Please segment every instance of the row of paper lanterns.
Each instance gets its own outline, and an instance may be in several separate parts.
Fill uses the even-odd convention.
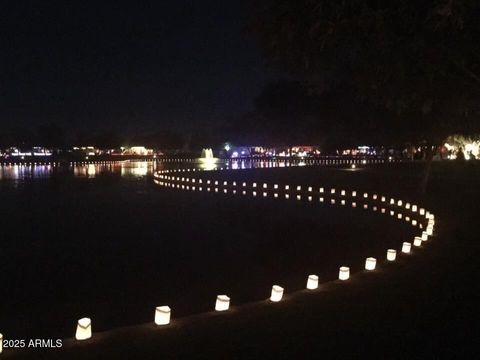
[[[83,318],[78,321],[75,338],[78,340],[84,340],[92,337],[91,318]],[[171,319],[171,308],[168,306],[159,306],[155,308],[154,323],[160,326],[169,324]],[[422,237],[414,237],[413,246],[420,246],[422,242],[427,240],[429,235],[432,235],[434,222],[432,214],[429,218],[429,222],[427,227],[427,231],[422,232]],[[230,306],[230,297],[226,295],[218,295],[215,304],[215,311],[227,311]],[[281,301],[284,293],[284,288],[278,285],[273,285],[271,290],[270,301],[275,302]],[[312,274],[307,277],[306,289],[313,290],[318,288],[319,279],[317,275]],[[350,279],[350,268],[342,265],[339,269],[339,280],[344,281]],[[365,262],[365,269],[369,271],[375,270],[377,260],[372,257],[368,257]],[[395,249],[387,249],[387,261],[396,261],[397,253]],[[411,253],[411,243],[405,241],[402,245],[402,253]],[[420,209],[420,214],[424,215],[424,209]],[[177,181],[185,181],[183,177],[181,180],[177,177]],[[190,171],[190,169],[183,169],[180,171]],[[297,191],[301,191],[301,187],[297,187]],[[285,189],[288,190],[290,186],[286,185]],[[267,183],[262,186],[267,189]],[[219,184],[218,179],[214,185]],[[228,184],[225,180],[224,187]],[[389,204],[394,204],[393,199]],[[274,188],[278,188],[278,185],[274,185]],[[416,211],[416,205],[412,210]],[[398,206],[402,205],[400,200]],[[198,183],[202,183],[201,178]],[[246,182],[241,185],[246,186]],[[256,183],[252,186],[256,188]],[[235,181],[232,185],[236,186]],[[311,186],[308,190],[311,191]]]
[[[181,182],[194,183],[220,186],[221,181],[215,180],[216,181],[207,180],[203,181],[200,179],[180,177],[160,175],[156,176],[161,179],[174,180]],[[401,200],[395,201],[392,197],[389,202],[389,205],[401,207],[404,205],[405,209],[410,210],[413,212],[417,212],[417,205],[411,205],[409,202],[405,203]],[[176,188],[186,189],[189,190],[191,186],[176,184]],[[425,209],[419,208],[419,215],[426,215]],[[378,200],[378,195],[374,194],[370,197],[374,200]],[[346,196],[346,191],[341,189],[340,196]],[[352,190],[351,197],[357,197],[357,192]],[[332,195],[336,193],[336,189],[334,188],[329,190]],[[319,193],[325,193],[325,188],[319,188]],[[362,193],[364,198],[368,198],[370,194],[366,193]],[[236,187],[237,183],[234,180],[231,184],[232,187]],[[265,190],[269,187],[265,182],[262,187]],[[297,192],[302,190],[302,186],[297,186],[296,188]],[[258,188],[257,183],[253,182],[252,185],[253,188]],[[285,191],[290,190],[290,186],[285,184]],[[272,185],[275,190],[279,189],[278,184]],[[382,196],[380,201],[386,202],[386,197]],[[223,180],[223,186],[228,186],[228,182]],[[244,188],[248,185],[244,182],[240,185]],[[309,185],[308,192],[312,192],[313,188]],[[402,219],[403,215],[399,213],[397,218]],[[253,196],[257,195],[257,191],[252,191]],[[263,191],[263,196],[267,197],[267,192]],[[342,205],[346,204],[344,200],[340,200]],[[290,197],[290,194],[285,194],[286,199]],[[297,195],[297,199],[301,200],[301,195]],[[356,203],[354,201],[351,206],[356,207]],[[167,186],[175,187],[174,183]],[[332,204],[335,204],[335,200],[331,199]],[[279,197],[276,192],[273,197]],[[390,210],[390,214],[393,216],[394,212]],[[364,208],[368,208],[368,205],[364,204]],[[410,219],[409,217],[405,217],[406,221]],[[246,190],[241,193],[246,195]],[[320,201],[323,202],[324,198],[320,198]],[[218,192],[218,188],[215,188],[215,192]],[[225,188],[224,193],[229,192]],[[386,209],[382,209],[382,213],[384,213]],[[412,222],[416,225],[416,219]],[[194,185],[191,190],[195,190]],[[210,187],[207,187],[207,191],[209,191]],[[237,193],[234,189],[232,193]],[[312,197],[307,198],[311,201]],[[203,189],[199,186],[199,190]],[[376,207],[373,208],[376,212]]]
[[[92,322],[90,318],[85,317],[78,320],[75,336],[76,340],[85,340],[92,337]],[[165,305],[155,307],[154,322],[156,325],[161,326],[170,324],[171,318],[171,308]],[[230,306],[230,297],[224,294],[217,296],[215,304],[214,310],[220,312],[229,310]],[[278,285],[272,285],[271,294],[269,300],[272,302],[278,302],[282,300],[284,293],[284,288]],[[311,290],[317,289],[319,285],[319,276],[312,274],[307,277],[306,289]],[[341,266],[339,269],[338,279],[344,281],[348,280],[350,277],[350,268],[346,266]],[[365,270],[372,271],[376,269],[377,259],[372,257],[368,257],[365,262]],[[386,259],[391,262],[396,260],[397,254],[396,249],[388,249]],[[411,243],[405,241],[402,246],[402,253],[410,254],[411,250]],[[419,247],[424,240],[420,237],[415,237],[413,245]]]
[[[4,167],[5,166],[56,166],[60,165],[60,162],[11,162],[5,163],[7,162],[2,162],[1,161],[0,166]],[[113,164],[117,163],[122,162],[121,160],[118,160],[114,161],[95,161],[75,162],[71,162],[68,164],[73,165],[81,165],[96,164],[100,165],[107,164]],[[153,160],[147,159],[146,159],[142,161],[152,162],[151,161]]]
[[[425,215],[428,220],[426,230],[422,231],[422,235],[414,237],[413,246],[417,247],[421,246],[423,242],[428,240],[429,236],[433,235],[434,223],[435,225],[434,215],[422,208],[418,210],[420,215]],[[92,337],[92,322],[90,318],[85,317],[78,320],[75,336],[76,340],[85,340]],[[169,306],[157,306],[155,310],[154,323],[160,326],[169,324],[171,317],[171,310]],[[230,297],[226,295],[218,295],[216,300],[215,307],[215,311],[227,311],[230,306]],[[273,285],[271,292],[270,301],[275,302],[281,301],[284,293],[284,288],[278,285]],[[317,275],[310,274],[307,279],[306,289],[313,290],[318,288],[319,279]],[[350,268],[346,266],[340,266],[338,278],[343,281],[350,279]],[[370,271],[375,270],[377,259],[370,257],[365,260],[365,270]],[[387,261],[395,261],[397,256],[396,249],[387,249]],[[406,254],[411,253],[412,243],[405,241],[402,245],[401,252]],[[172,173],[176,171],[165,170],[159,172],[154,176],[163,179],[166,173]],[[417,212],[417,206],[408,203],[404,206],[413,212]],[[391,199],[389,204],[392,205],[402,206],[403,204],[401,200],[395,203],[394,199]],[[3,335],[0,333],[0,353],[2,353]],[[185,181],[177,177],[167,178],[170,180]],[[386,197],[381,197],[381,202],[386,202]],[[343,189],[340,193],[343,197],[346,193]],[[302,187],[297,185],[297,191],[301,191]],[[308,186],[307,191],[310,192],[314,189]],[[289,185],[285,185],[285,190],[290,190]],[[268,184],[264,183],[263,188],[268,188]],[[320,188],[319,190],[322,194],[325,188]],[[335,194],[335,189],[331,189],[331,194]],[[364,198],[368,198],[368,194],[364,192]],[[190,171],[190,169],[181,169],[182,172],[186,171]],[[373,195],[372,198],[377,200],[377,195]],[[257,187],[257,183],[253,183],[253,188]],[[278,189],[278,185],[274,184],[274,189]],[[229,183],[225,181],[222,183],[226,186]],[[352,197],[357,196],[354,190]],[[232,186],[237,186],[234,181]],[[246,187],[246,182],[241,185]],[[218,180],[215,185],[219,185]],[[201,178],[198,182],[201,183]]]
[[[307,164],[360,164],[358,163],[367,164],[375,164],[384,163],[388,160],[382,159],[347,159],[331,158],[327,157],[322,159],[306,159],[284,158],[273,159],[273,158],[260,159],[244,158],[226,159],[222,159],[222,161],[230,162],[245,161],[249,161],[253,163],[276,162],[287,162],[296,163],[303,162]],[[166,163],[193,163],[198,161],[203,158],[159,158],[158,161]]]

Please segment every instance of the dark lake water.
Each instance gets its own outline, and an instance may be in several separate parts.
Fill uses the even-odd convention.
[[[73,336],[77,319],[86,316],[92,317],[94,331],[153,321],[154,308],[158,305],[169,305],[172,309],[172,318],[212,310],[216,295],[226,293],[232,297],[232,305],[268,298],[273,283],[283,284],[287,292],[304,288],[308,273],[319,273],[321,281],[335,278],[340,265],[350,265],[353,271],[362,269],[365,257],[375,256],[382,260],[388,245],[398,246],[411,233],[407,228],[400,231],[391,219],[380,220],[370,212],[357,211],[353,217],[352,210],[298,202],[172,190],[156,185],[152,175],[157,164],[140,162],[126,162],[113,165],[90,165],[75,167],[0,167],[0,260],[3,284],[0,288],[0,330],[7,338]],[[240,181],[256,179],[264,173],[274,177],[268,170],[224,171],[224,176]],[[276,169],[278,173],[287,178],[292,169]],[[374,221],[382,226],[371,226]]]

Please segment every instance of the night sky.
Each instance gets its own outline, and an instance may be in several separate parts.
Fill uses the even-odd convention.
[[[252,99],[259,94],[267,81],[267,74],[259,50],[245,29],[249,16],[246,2],[241,0],[217,1],[174,0],[153,2],[146,6],[144,2],[99,2],[91,3],[77,2],[74,7],[69,2],[31,1],[12,1],[0,3],[1,74],[0,119],[2,127],[17,126],[35,127],[44,124],[55,123],[71,132],[110,129],[122,132],[153,131],[166,128],[188,131],[204,126],[218,126],[248,111],[252,106]]]

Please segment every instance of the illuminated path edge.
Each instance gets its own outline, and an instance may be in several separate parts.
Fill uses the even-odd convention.
[[[359,209],[368,210],[406,222],[420,232],[411,242],[403,242],[400,253],[393,249],[386,249],[386,261],[395,261],[399,254],[411,253],[415,247],[419,247],[432,238],[434,233],[435,217],[433,213],[416,204],[393,198],[383,194],[363,192],[353,189],[330,188],[311,185],[307,186],[264,182],[240,182],[223,179],[206,179],[202,175],[224,170],[223,167],[215,167],[210,170],[204,170],[196,168],[181,168],[160,170],[154,173],[154,182],[158,185],[173,189],[236,195],[322,203],[326,205],[337,205]],[[153,326],[159,328],[171,324],[171,310],[166,304],[155,308],[155,318],[153,324],[131,326],[95,333],[100,339],[126,331],[151,331]],[[64,339],[64,347],[71,348],[80,341],[84,340],[88,343],[92,341],[92,321],[88,318],[82,318],[77,325],[75,339]],[[292,292],[288,295],[317,289],[319,282],[315,274],[306,275],[306,290]],[[218,295],[215,307],[216,311],[229,311],[230,299],[227,295]],[[269,300],[273,303],[281,301],[284,289],[278,285],[272,284],[272,295]],[[339,280],[347,281],[352,275],[348,266],[339,266]],[[374,270],[377,264],[376,259],[368,257],[365,262],[365,271]],[[176,319],[174,323],[182,323],[194,318],[200,318],[207,314],[198,314]],[[323,161],[323,165],[355,164],[359,162],[346,160],[337,162]],[[241,305],[236,305],[236,309],[244,309],[262,302],[257,301]],[[194,159],[176,159],[171,162],[194,162]],[[322,287],[335,281],[321,282]],[[22,353],[12,349],[8,350],[18,354]],[[242,170],[225,167],[225,170]],[[0,339],[5,339],[5,335],[0,334]],[[4,351],[0,343],[0,354]],[[375,159],[373,163],[384,162]]]

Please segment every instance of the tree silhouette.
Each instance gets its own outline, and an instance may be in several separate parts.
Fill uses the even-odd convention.
[[[386,112],[382,122],[378,122],[377,133],[393,134],[397,141],[420,140],[429,145],[440,145],[447,136],[453,133],[474,133],[480,131],[480,49],[477,42],[480,37],[480,2],[472,0],[398,0],[384,1],[362,0],[265,0],[256,3],[256,11],[252,27],[257,36],[269,64],[288,73],[315,88],[322,94],[346,89],[353,94],[352,101],[374,111],[381,109]],[[428,161],[422,188],[426,187],[431,161]],[[342,129],[351,131],[357,128],[347,123]],[[359,121],[358,116],[347,120],[352,124]],[[429,150],[429,160],[433,156]]]
[[[263,2],[256,14],[253,27],[270,65],[286,71],[317,89],[320,93],[335,91],[340,88],[353,90],[355,102],[386,110],[390,115],[383,120],[383,130],[399,128],[399,136],[411,137],[415,134],[433,145],[439,144],[447,136],[453,132],[475,132],[480,130],[479,116],[480,112],[480,49],[477,44],[480,33],[480,3],[472,0],[394,0],[390,1],[346,0],[272,0]],[[404,131],[408,127],[412,131]]]

